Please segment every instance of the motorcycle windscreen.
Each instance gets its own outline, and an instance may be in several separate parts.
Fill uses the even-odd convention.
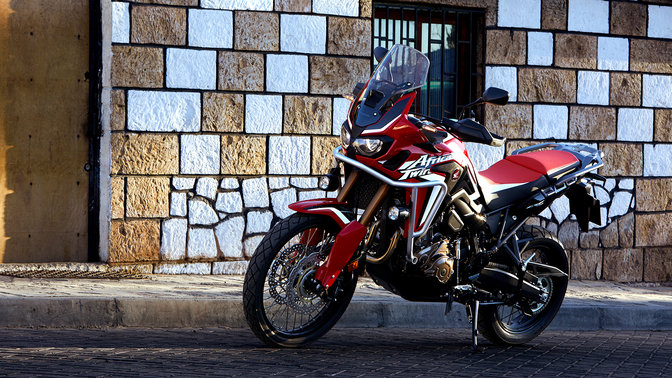
[[[391,49],[374,71],[356,104],[352,106],[349,115],[351,124],[355,127],[364,128],[378,122],[384,114],[400,96],[425,85],[429,67],[429,59],[421,52],[408,46],[397,44]]]

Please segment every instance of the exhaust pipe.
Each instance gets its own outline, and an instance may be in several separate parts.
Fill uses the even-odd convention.
[[[518,286],[519,279],[516,275],[496,268],[484,268],[480,273],[475,283],[479,286],[489,291],[498,290],[507,294],[514,294]],[[537,302],[542,301],[542,295],[544,294],[541,289],[533,285],[526,281],[523,282],[520,293],[525,298]]]

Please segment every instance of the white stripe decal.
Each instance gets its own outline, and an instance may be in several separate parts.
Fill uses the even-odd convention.
[[[402,115],[399,115],[390,122],[383,127],[382,128],[374,129],[369,129],[365,130],[360,134],[362,135],[366,135],[370,134],[377,133],[384,131],[390,126],[398,120],[401,116]]]
[[[335,208],[331,207],[322,207],[324,208],[311,209],[314,210],[321,210],[319,209],[329,210],[333,212],[344,224],[346,224],[350,223],[350,220],[345,217],[343,213],[339,210]]]
[[[435,186],[431,193],[429,201],[428,201],[426,206],[425,211],[419,225],[422,225],[426,220],[432,208],[440,190],[439,186]],[[416,206],[415,203],[414,206]]]

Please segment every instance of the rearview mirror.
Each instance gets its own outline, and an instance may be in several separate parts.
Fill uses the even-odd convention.
[[[386,48],[379,46],[374,49],[374,56],[377,62],[380,63],[385,56],[388,52],[388,51]]]
[[[490,87],[485,90],[482,96],[482,100],[487,103],[498,105],[504,105],[508,103],[509,97],[509,93],[505,90],[498,88],[494,87]]]

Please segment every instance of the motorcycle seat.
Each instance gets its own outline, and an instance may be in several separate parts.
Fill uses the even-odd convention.
[[[538,190],[552,184],[562,175],[578,167],[580,163],[574,155],[565,151],[549,150],[547,151],[538,151],[509,156],[497,162],[487,169],[478,173],[478,182],[485,198],[486,206],[492,210],[500,208],[528,197]]]

